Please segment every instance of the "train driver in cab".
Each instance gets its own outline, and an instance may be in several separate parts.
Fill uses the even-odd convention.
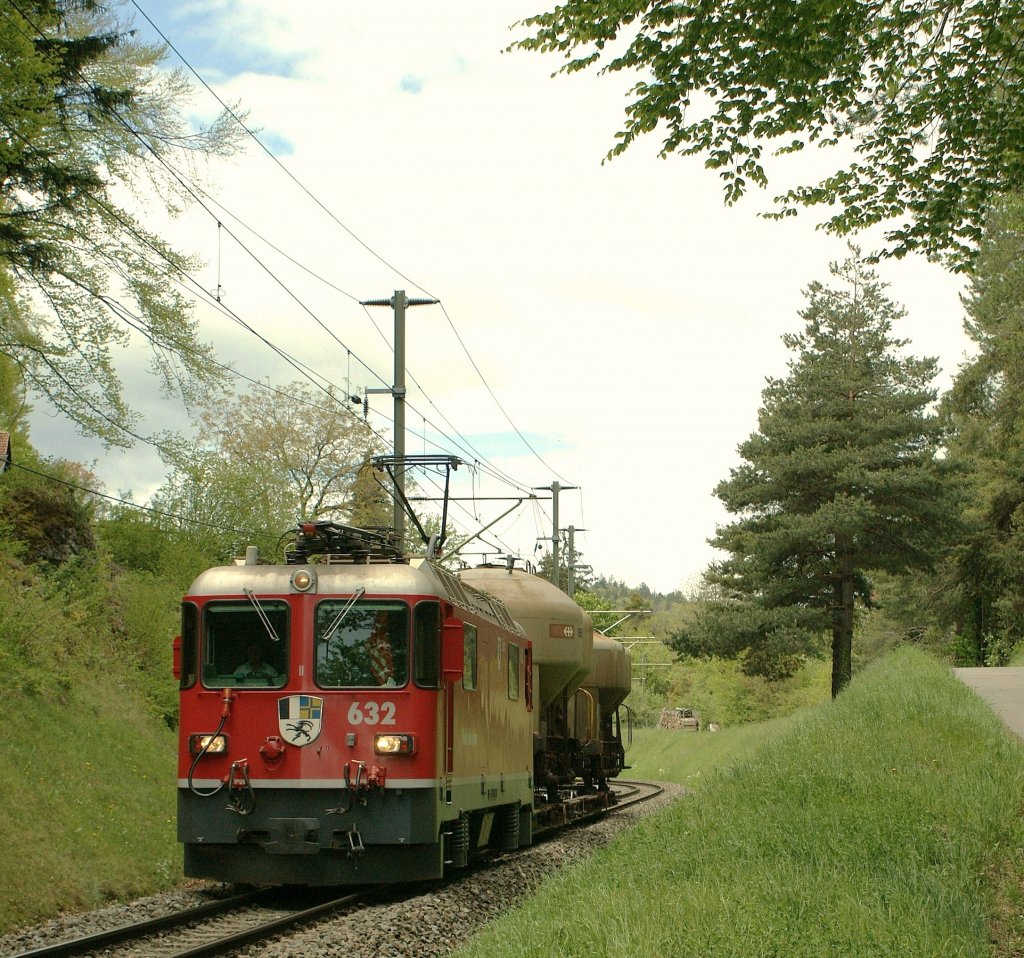
[[[239,682],[273,685],[278,684],[282,676],[271,664],[265,661],[263,648],[260,644],[254,642],[247,649],[247,660],[234,671],[234,679]]]

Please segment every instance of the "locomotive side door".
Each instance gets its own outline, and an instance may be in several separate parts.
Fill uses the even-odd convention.
[[[456,682],[464,679],[464,669],[465,649],[468,633],[472,633],[474,649],[476,638],[476,627],[458,620],[451,610],[444,621],[442,640],[442,672],[444,695],[444,747],[445,751],[444,768],[446,777],[450,779],[454,770],[455,712],[454,706]]]

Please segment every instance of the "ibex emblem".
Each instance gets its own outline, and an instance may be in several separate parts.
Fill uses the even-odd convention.
[[[278,699],[279,727],[281,737],[290,744],[300,746],[309,744],[318,738],[322,727],[323,700],[320,696],[304,695],[291,695]]]

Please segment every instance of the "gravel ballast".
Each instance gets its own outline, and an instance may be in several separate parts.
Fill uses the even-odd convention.
[[[443,956],[454,950],[482,925],[505,912],[538,887],[545,878],[563,866],[584,859],[643,816],[660,809],[683,794],[683,787],[667,783],[662,794],[644,803],[624,809],[587,826],[568,829],[550,839],[453,880],[425,885],[420,893],[403,890],[355,912],[325,920],[274,941],[248,947],[244,954],[264,958],[293,958],[297,954],[314,958],[338,955],[347,958],[389,958]],[[203,884],[86,913],[60,918],[0,937],[0,958],[25,952],[42,946],[174,912],[237,891],[232,886]]]

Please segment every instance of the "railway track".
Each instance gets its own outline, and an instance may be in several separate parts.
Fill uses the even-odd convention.
[[[657,784],[635,781],[617,781],[609,784],[610,792],[599,793],[587,792],[547,806],[539,805],[534,814],[534,840],[543,840],[568,826],[584,824],[642,803],[662,794],[663,788]]]
[[[301,928],[375,897],[365,890],[338,896],[337,889],[294,889],[264,888],[209,902],[164,916],[17,953],[8,958],[69,958],[73,956],[101,955],[105,958],[193,958],[237,952],[247,946],[290,932],[302,933]],[[663,788],[655,784],[636,781],[617,781],[611,787],[617,801],[608,808],[571,818],[569,824],[582,826],[616,815],[662,794]],[[411,893],[408,885],[397,898],[409,900],[401,911],[411,910],[418,894],[430,898],[443,884],[431,883],[429,887]],[[566,830],[551,828],[537,834],[538,843],[522,852],[539,852],[543,842]],[[516,859],[518,853],[503,853],[490,863],[491,868]],[[455,875],[457,882],[473,875],[461,872]]]
[[[223,954],[328,916],[363,899],[366,892],[348,893],[338,898],[335,890],[323,893],[304,890],[261,889],[207,903],[163,916],[20,953],[11,958],[59,958],[101,954],[106,958],[143,954],[150,958],[195,958]]]
[[[624,810],[629,807],[651,800],[664,792],[664,787],[653,783],[625,780],[617,780],[612,786],[612,790],[618,799],[617,804],[610,809],[612,812]]]

